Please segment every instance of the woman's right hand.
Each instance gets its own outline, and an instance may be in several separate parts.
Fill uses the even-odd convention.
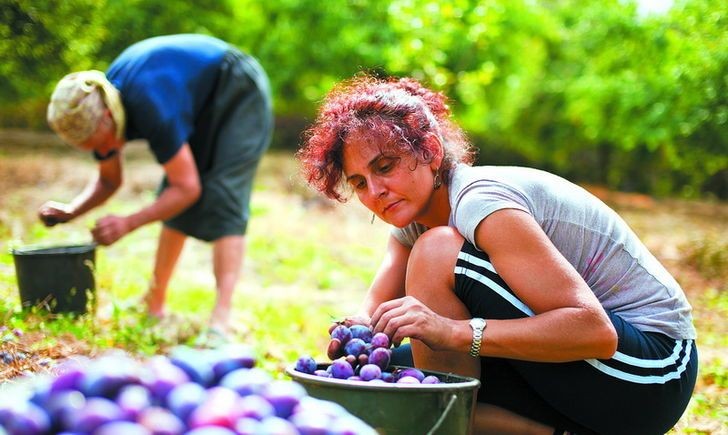
[[[61,203],[53,201],[48,201],[39,208],[38,215],[40,219],[46,226],[51,227],[59,223],[64,223],[73,219],[74,217],[68,204]]]

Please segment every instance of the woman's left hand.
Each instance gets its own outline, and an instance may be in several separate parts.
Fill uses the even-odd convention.
[[[448,350],[452,344],[450,339],[455,320],[440,316],[419,300],[411,296],[406,296],[401,298],[395,299],[380,304],[371,317],[371,322],[374,332],[383,332],[390,337],[393,344],[399,345],[403,339],[407,337],[421,341],[433,350]]]
[[[113,215],[109,215],[102,218],[97,221],[95,226],[91,231],[94,240],[99,244],[107,246],[112,244],[130,232],[132,229],[127,218]]]

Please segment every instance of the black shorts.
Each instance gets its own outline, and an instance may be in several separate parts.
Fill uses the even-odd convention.
[[[249,205],[254,178],[259,162],[270,143],[273,126],[272,102],[268,80],[262,68],[255,59],[232,48],[224,57],[213,93],[195,123],[195,129],[189,141],[201,179],[202,193],[198,201],[178,215],[164,222],[168,226],[196,238],[206,241],[212,241],[224,236],[245,234],[249,218]],[[166,187],[166,178],[160,187],[159,192]]]
[[[664,434],[679,420],[689,401],[696,381],[698,362],[698,352],[693,340],[677,340],[658,333],[641,331],[611,312],[607,311],[619,337],[617,353],[609,360],[594,359],[564,363],[541,363],[507,359],[481,357],[481,388],[478,395],[478,401],[496,405],[545,424],[579,433],[620,434]],[[532,316],[532,312],[509,288],[496,272],[485,253],[476,249],[472,244],[465,242],[459,255],[455,271],[455,293],[470,311],[472,316],[490,319],[508,319]]]

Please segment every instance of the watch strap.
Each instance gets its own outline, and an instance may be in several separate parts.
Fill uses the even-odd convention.
[[[480,357],[480,352],[482,341],[484,329],[487,324],[483,319],[477,319],[480,321],[478,326],[471,324],[472,330],[472,340],[469,355],[475,358]]]

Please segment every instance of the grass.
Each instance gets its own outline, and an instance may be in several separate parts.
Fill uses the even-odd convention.
[[[160,170],[142,144],[130,144],[126,153],[125,183],[121,191],[102,208],[75,222],[49,229],[36,222],[35,212],[45,199],[69,201],[94,173],[94,162],[87,156],[65,147],[52,136],[15,131],[0,131],[0,320],[0,346],[29,354],[24,363],[0,366],[0,389],[25,373],[45,370],[58,360],[79,354],[93,356],[115,347],[140,356],[164,353],[177,344],[193,344],[205,324],[214,299],[210,246],[190,239],[170,286],[168,301],[169,316],[161,321],[146,317],[140,304],[151,271],[159,225],[143,227],[112,246],[97,249],[95,307],[91,313],[77,317],[44,315],[36,310],[21,311],[10,248],[31,244],[63,244],[88,242],[93,221],[107,213],[125,214],[152,200]],[[283,368],[305,353],[326,361],[327,328],[331,321],[356,311],[379,262],[388,232],[387,226],[377,221],[370,225],[370,214],[354,201],[345,205],[331,204],[308,191],[297,178],[297,164],[288,153],[270,153],[263,159],[255,187],[244,269],[234,298],[234,339],[252,346],[259,358],[259,365],[275,376],[284,379]],[[684,287],[694,308],[701,362],[699,381],[688,409],[671,434],[725,434],[728,423],[728,323],[728,204],[655,199],[594,189],[602,198],[616,208]]]

